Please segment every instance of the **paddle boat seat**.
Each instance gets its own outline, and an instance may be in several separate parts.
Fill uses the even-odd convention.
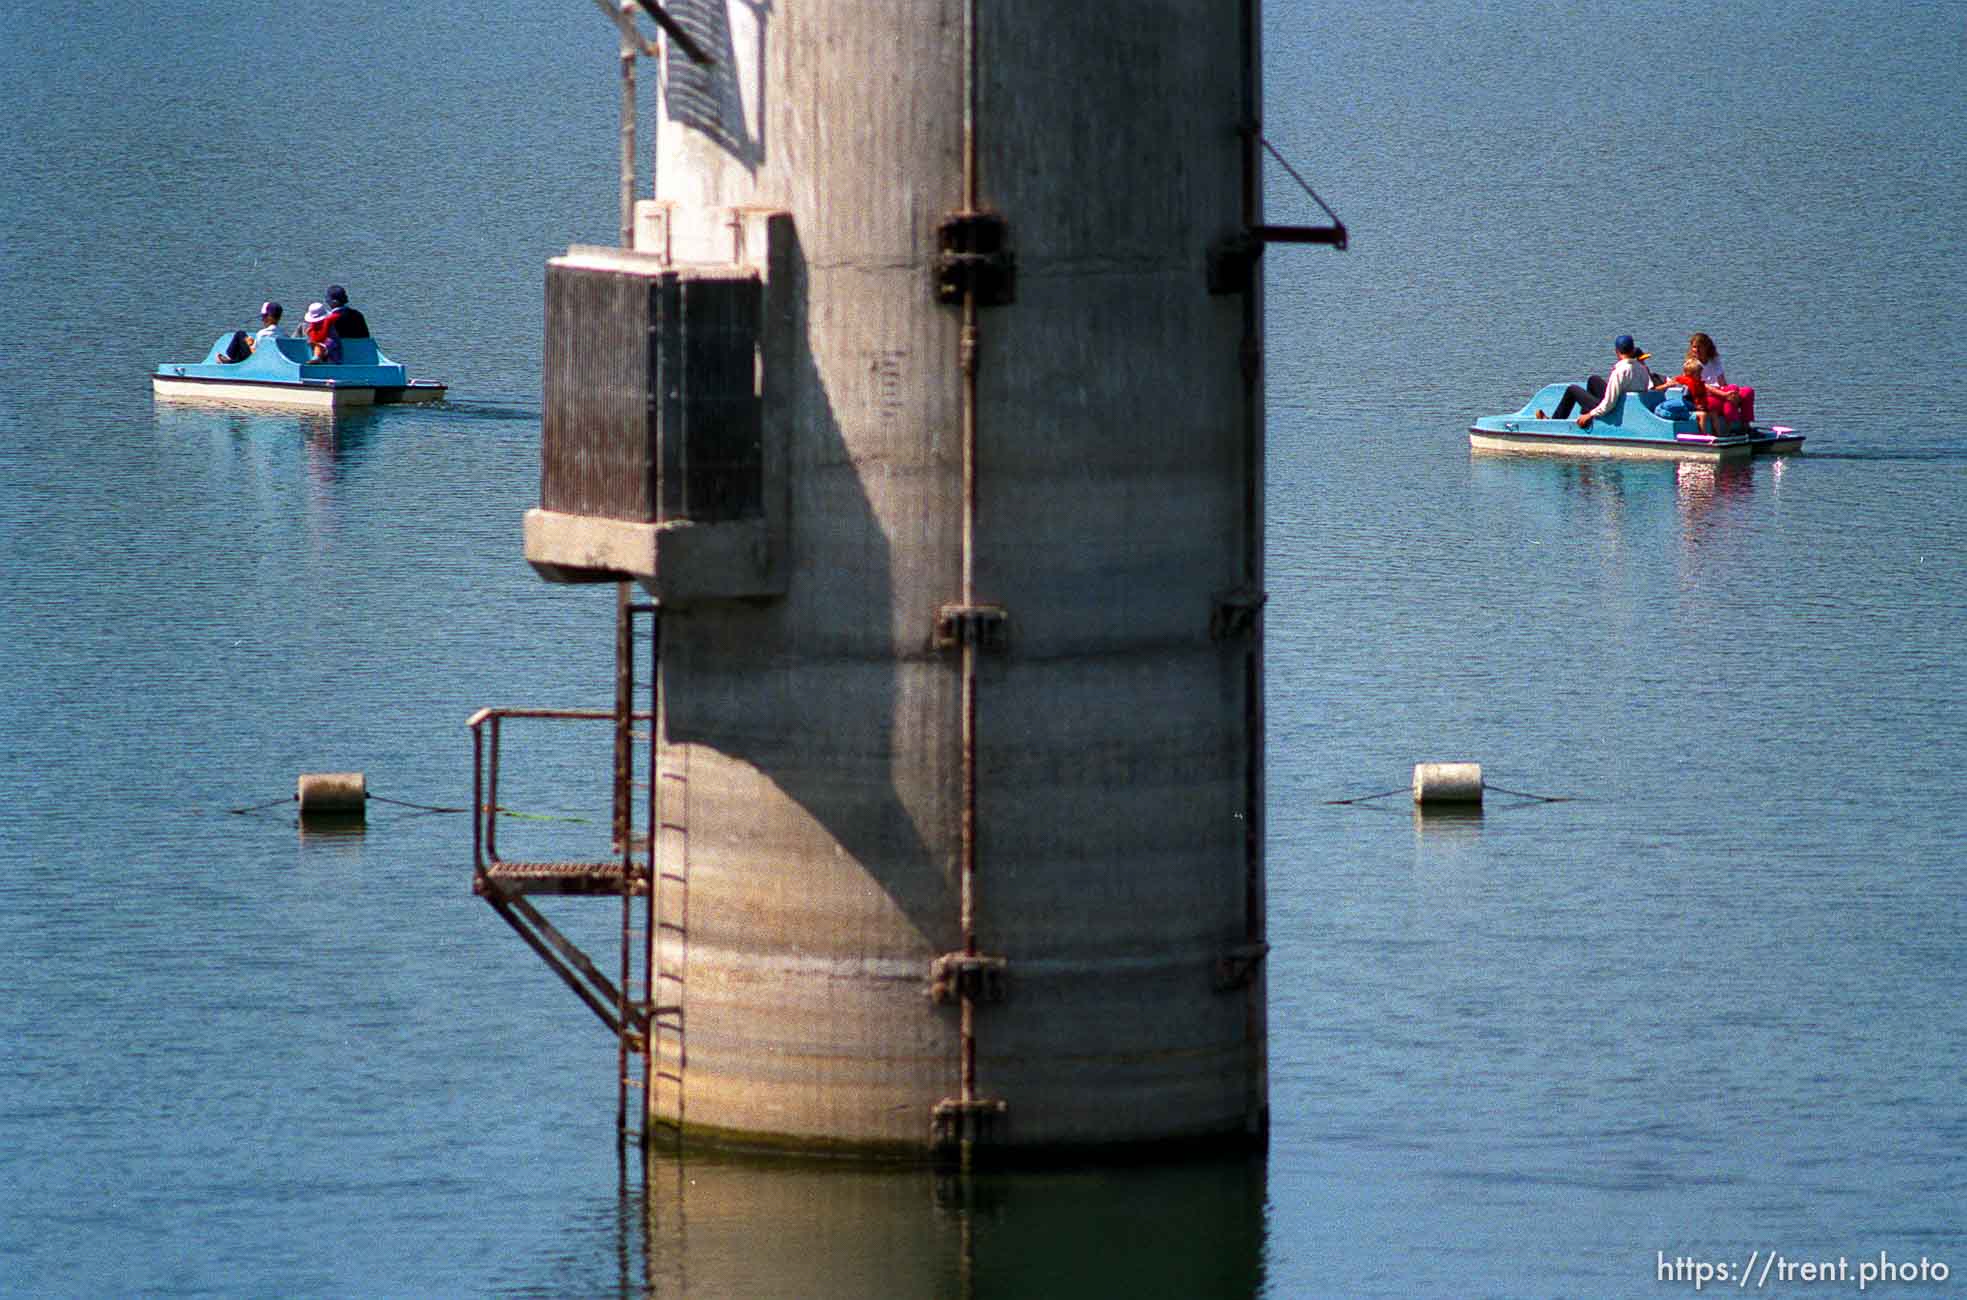
[[[372,366],[392,364],[382,359],[374,338],[341,339],[341,366]],[[306,339],[280,336],[276,339],[281,355],[298,364],[311,364],[311,347]]]

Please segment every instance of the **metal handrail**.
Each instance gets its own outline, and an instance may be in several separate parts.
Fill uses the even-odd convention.
[[[533,708],[489,707],[476,711],[465,723],[473,735],[473,847],[474,879],[483,879],[488,866],[500,863],[496,848],[496,827],[498,808],[498,774],[501,743],[501,722],[507,718],[619,722],[621,717],[613,711]],[[653,721],[654,713],[647,711],[630,711],[628,722]],[[490,722],[489,769],[486,760],[485,725]]]

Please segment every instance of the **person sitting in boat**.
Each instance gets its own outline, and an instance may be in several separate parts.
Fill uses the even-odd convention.
[[[282,309],[279,303],[270,300],[262,304],[260,312],[260,328],[250,335],[242,331],[235,331],[221,350],[217,359],[221,364],[242,362],[255,352],[260,341],[277,336]]]
[[[305,316],[305,335],[311,347],[310,361],[317,364],[340,364],[340,340],[331,323],[330,313],[323,303],[315,302],[310,305]]]
[[[1725,384],[1727,380],[1716,346],[1710,336],[1703,332],[1697,331],[1690,336],[1686,354],[1687,360],[1698,361],[1700,365],[1700,378],[1704,384],[1715,383]]]
[[[1639,349],[1630,334],[1623,334],[1614,339],[1615,363],[1606,380],[1593,376],[1585,386],[1569,385],[1551,418],[1561,420],[1567,418],[1570,411],[1591,403],[1596,403],[1577,417],[1575,422],[1579,428],[1588,428],[1591,421],[1606,413],[1626,394],[1642,392],[1652,386],[1652,375],[1644,363],[1649,354]]]
[[[252,339],[242,330],[234,330],[225,340],[222,346],[218,349],[216,359],[219,364],[229,364],[243,362],[252,354]]]
[[[1691,409],[1699,432],[1708,433],[1708,401],[1705,384],[1701,376],[1702,362],[1690,354],[1684,362],[1683,373],[1663,379],[1657,386],[1663,389],[1679,387],[1684,390],[1686,403]],[[1664,402],[1660,413],[1666,414]]]
[[[261,327],[254,333],[249,342],[252,349],[256,350],[260,343],[278,336],[280,323],[283,313],[282,305],[276,301],[269,300],[263,303],[260,314]]]
[[[1687,360],[1701,362],[1700,377],[1707,389],[1707,410],[1717,416],[1718,432],[1737,425],[1746,428],[1754,423],[1754,388],[1729,384],[1715,344],[1708,334],[1696,331],[1690,338],[1687,351]]]
[[[351,339],[371,337],[365,317],[361,312],[348,304],[347,293],[341,285],[330,285],[327,290],[325,300],[332,326],[338,338]]]

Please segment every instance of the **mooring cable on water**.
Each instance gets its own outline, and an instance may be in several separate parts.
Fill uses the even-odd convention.
[[[367,795],[368,800],[431,813],[467,813],[471,811],[470,807],[452,806],[434,806],[398,800],[375,794],[372,792]]]
[[[1409,787],[1403,787],[1368,795],[1356,796],[1351,798],[1327,800],[1322,802],[1328,805],[1341,805],[1354,804],[1387,797],[1392,795],[1409,793]]]
[[[400,800],[368,792],[365,797],[367,802],[376,802],[430,814],[467,814],[473,810],[468,806],[439,806]],[[499,816],[522,820],[593,824],[596,819],[564,814],[551,814],[531,812],[500,806],[491,810]],[[298,795],[285,795],[262,803],[223,810],[230,815],[243,815],[264,811],[281,805],[298,803]]]
[[[1581,796],[1548,796],[1512,789],[1491,784],[1485,784],[1485,788],[1503,794],[1549,803],[1577,801]]]
[[[1484,791],[1545,803],[1576,802],[1584,796],[1551,796],[1499,786],[1484,780],[1479,787]],[[1362,795],[1321,801],[1324,806],[1337,806],[1361,804],[1398,795],[1411,794],[1411,787],[1404,787]]]
[[[298,801],[298,795],[287,795],[260,804],[224,810],[229,814],[241,815],[264,810],[285,803],[293,803]]]

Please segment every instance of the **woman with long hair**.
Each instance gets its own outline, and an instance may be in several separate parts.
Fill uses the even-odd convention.
[[[1710,432],[1721,432],[1738,425],[1745,431],[1752,426],[1754,418],[1754,388],[1729,384],[1716,346],[1708,333],[1697,331],[1690,336],[1685,360],[1687,364],[1699,364],[1699,376],[1705,388],[1705,410],[1711,415]]]
[[[1704,383],[1726,383],[1726,377],[1716,346],[1708,334],[1696,331],[1691,335],[1684,360],[1698,362],[1701,368],[1700,377]]]

